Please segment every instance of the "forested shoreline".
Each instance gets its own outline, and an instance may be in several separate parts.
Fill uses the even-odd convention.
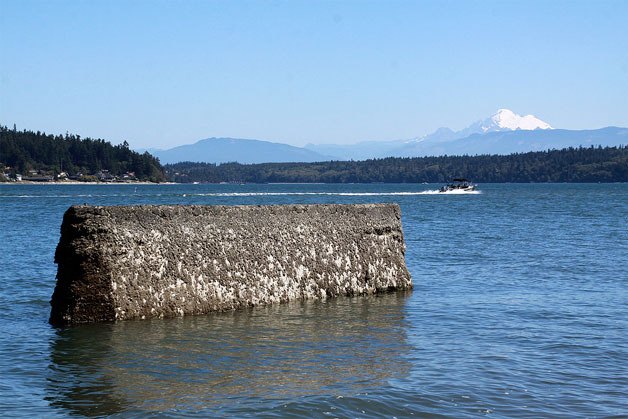
[[[55,135],[34,131],[11,129],[5,126],[0,126],[0,178],[6,181],[20,178],[44,181],[48,180],[71,179],[81,181],[118,181],[123,180],[160,182],[166,180],[162,167],[157,159],[148,153],[140,154],[130,149],[126,142],[115,146],[102,139],[82,138],[74,134]]]
[[[187,162],[165,165],[165,173],[171,181],[182,183],[200,182],[217,183],[221,182],[264,183],[444,183],[455,177],[465,177],[477,182],[487,183],[572,182],[628,182],[628,147],[595,147],[591,146],[506,155],[452,156],[405,158],[389,158],[360,161],[333,161],[313,163],[271,163],[246,165],[237,163],[216,164]]]
[[[184,162],[162,166],[157,158],[147,152],[140,154],[130,149],[126,142],[115,146],[105,140],[86,138],[71,134],[55,135],[0,126],[0,181],[11,181],[24,175],[24,179],[54,180],[69,179],[84,181],[140,181],[190,183],[395,183],[444,183],[456,177],[464,177],[480,183],[577,182],[628,182],[628,146],[608,147],[595,146],[502,155],[456,156],[375,159],[360,161],[331,161],[311,163],[274,163],[252,164],[228,163],[219,164]]]

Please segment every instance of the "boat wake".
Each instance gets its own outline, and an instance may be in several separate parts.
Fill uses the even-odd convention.
[[[243,192],[221,193],[207,193],[185,194],[187,196],[206,196],[229,197],[240,197],[263,196],[405,196],[428,195],[449,195],[456,194],[460,195],[469,194],[480,194],[480,191],[475,191],[467,192],[457,191],[441,192],[438,190],[425,190],[427,191],[407,192]]]
[[[481,191],[475,190],[470,191],[468,190],[457,190],[453,189],[455,190],[450,190],[442,191],[438,190],[434,191],[428,191],[435,194],[444,195],[466,195],[481,194]]]
[[[0,199],[5,198],[10,198],[14,199],[19,198],[32,198],[39,199],[44,198],[48,199],[53,198],[105,198],[133,196],[180,196],[185,198],[194,197],[261,197],[284,196],[354,196],[358,197],[393,196],[445,195],[468,195],[481,194],[481,191],[468,191],[452,190],[444,192],[437,190],[427,190],[412,192],[408,191],[404,192],[301,192],[221,192],[195,193],[153,194],[149,193],[135,194],[75,194],[53,195],[0,195]]]

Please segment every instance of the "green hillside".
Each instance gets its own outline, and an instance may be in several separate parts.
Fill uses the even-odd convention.
[[[104,181],[129,180],[160,182],[166,179],[162,167],[157,159],[148,153],[140,154],[129,149],[127,142],[115,146],[105,140],[86,138],[71,134],[55,135],[25,130],[19,131],[0,125],[0,177],[6,181],[8,177],[14,178],[18,175],[22,175],[24,179],[31,178],[40,180],[55,179],[60,176],[78,180],[100,180]]]

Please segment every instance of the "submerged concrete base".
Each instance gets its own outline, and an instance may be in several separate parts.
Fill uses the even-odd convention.
[[[58,266],[57,283],[51,302],[52,308],[50,322],[56,325],[68,325],[92,322],[190,315],[300,299],[322,299],[343,295],[369,294],[391,290],[412,288],[412,282],[404,260],[405,248],[399,206],[392,204],[362,205],[213,206],[129,206],[109,207],[73,206],[65,213],[55,259]]]

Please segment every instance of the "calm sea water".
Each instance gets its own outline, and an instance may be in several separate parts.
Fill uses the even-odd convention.
[[[447,195],[426,193],[438,185],[58,185],[0,185],[0,314],[0,415],[17,416],[118,415],[123,416],[190,416],[473,417],[483,415],[499,417],[627,417],[628,408],[628,184],[562,184],[486,185],[478,195]],[[91,325],[59,330],[47,324],[56,270],[53,258],[63,212],[72,204],[226,204],[361,203],[394,202],[401,204],[407,249],[407,263],[416,287],[413,292],[290,304],[194,317]]]

